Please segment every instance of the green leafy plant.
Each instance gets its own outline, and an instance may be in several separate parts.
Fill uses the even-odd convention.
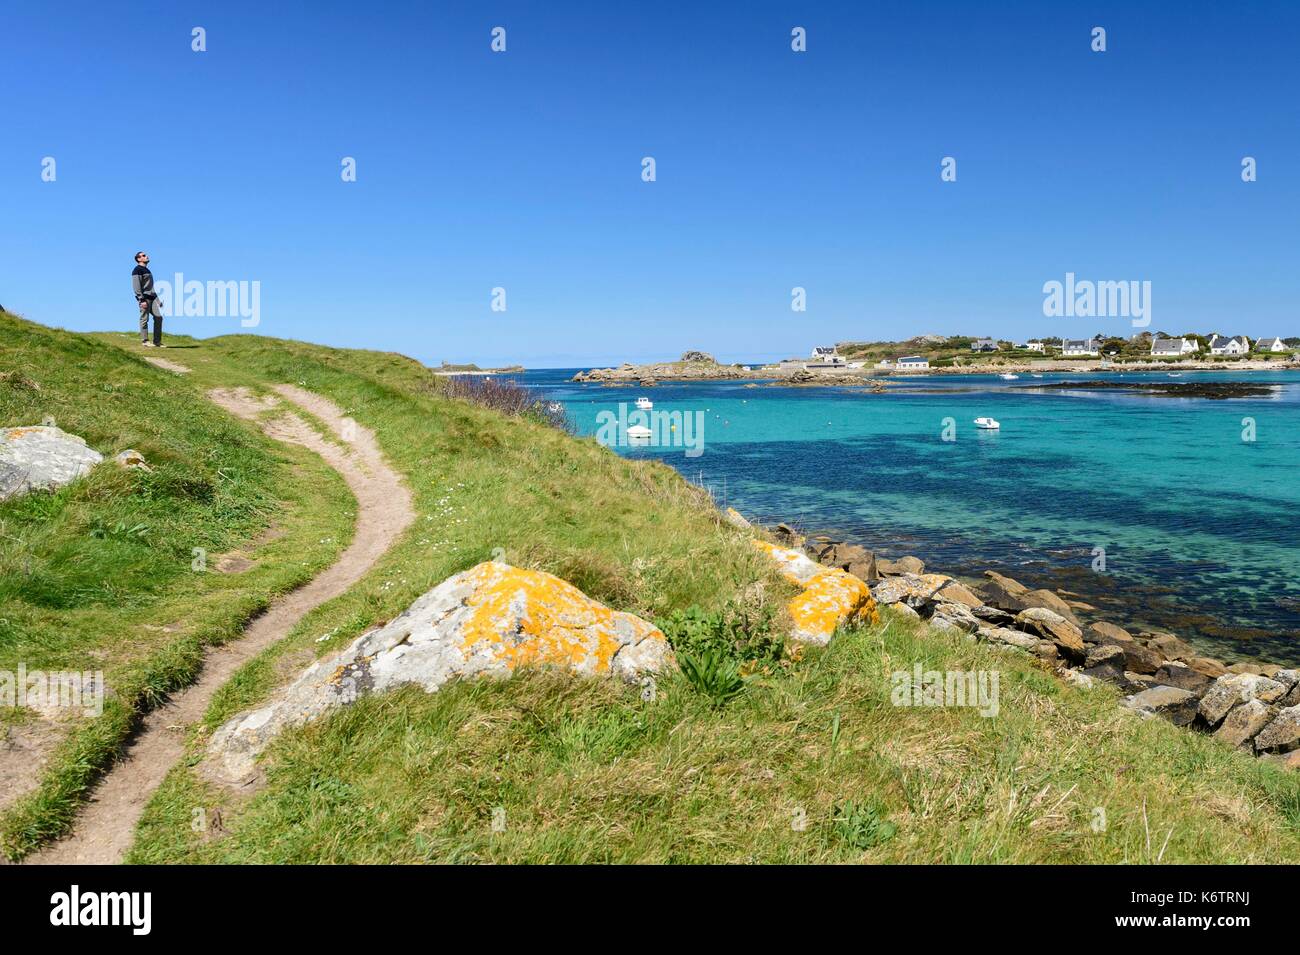
[[[696,653],[688,652],[678,652],[678,661],[683,675],[696,691],[708,697],[718,706],[724,705],[743,692],[745,685],[739,666],[734,660],[721,653],[715,648]]]
[[[860,802],[849,800],[837,805],[833,821],[834,833],[839,841],[849,847],[861,851],[883,844],[893,838],[897,831],[897,826],[887,818],[883,806],[876,801]]]
[[[767,671],[784,659],[784,638],[774,629],[771,610],[744,607],[732,602],[720,611],[706,612],[695,606],[676,611],[656,622],[673,647],[684,675],[693,688],[709,697],[718,705],[724,705],[744,690],[746,675]]]
[[[774,627],[771,608],[752,609],[732,602],[720,611],[706,612],[695,606],[676,611],[656,622],[680,656],[687,653],[696,654],[713,650],[750,669],[758,669],[781,661],[784,655],[784,638]]]
[[[111,525],[101,520],[91,521],[91,536],[98,539],[141,540],[147,536],[150,529],[148,525],[143,523],[130,524],[120,520]]]

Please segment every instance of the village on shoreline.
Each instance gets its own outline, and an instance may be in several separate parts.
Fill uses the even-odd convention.
[[[1265,371],[1300,368],[1300,338],[1199,335],[1168,336],[1144,332],[1127,339],[1094,337],[1080,340],[1048,338],[1017,342],[961,336],[925,335],[902,342],[844,343],[814,347],[807,359],[791,358],[768,364],[724,364],[702,351],[687,351],[678,360],[637,365],[630,363],[578,372],[571,380],[615,387],[634,384],[649,387],[660,381],[724,380],[767,380],[770,385],[847,385],[883,387],[881,379],[925,375],[1037,374],[1112,371]]]

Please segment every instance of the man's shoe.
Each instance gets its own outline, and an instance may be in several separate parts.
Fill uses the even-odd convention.
[[[145,341],[141,343],[143,347],[156,347],[151,341]]]

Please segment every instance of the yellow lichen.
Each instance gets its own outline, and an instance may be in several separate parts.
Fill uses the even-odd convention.
[[[762,540],[755,540],[755,544],[775,561],[783,576],[804,588],[802,593],[788,603],[787,608],[795,627],[792,636],[797,640],[818,643],[827,643],[838,626],[856,621],[876,625],[880,620],[878,608],[867,584],[859,578],[841,569],[822,567],[800,552],[778,546]]]
[[[615,653],[625,644],[614,635],[617,621],[626,620],[635,635],[634,644],[646,639],[665,640],[660,630],[632,615],[612,610],[593,600],[572,585],[548,573],[511,567],[496,562],[485,562],[465,573],[474,592],[467,604],[473,609],[464,625],[463,645],[467,649],[483,641],[494,644],[493,654],[512,670],[522,665],[553,664],[596,673],[608,672]]]

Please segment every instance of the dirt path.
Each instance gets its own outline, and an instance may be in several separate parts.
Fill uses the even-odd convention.
[[[149,355],[142,355],[143,360],[159,368],[178,374],[187,374],[191,372],[190,368],[163,358]]]
[[[33,864],[111,864],[120,862],[132,843],[136,826],[147,802],[170,769],[183,755],[187,728],[201,718],[216,690],[244,663],[286,635],[307,612],[346,591],[370,569],[414,519],[410,491],[385,460],[373,433],[345,417],[340,409],[325,398],[292,386],[282,385],[275,388],[282,397],[323,421],[346,446],[325,439],[296,414],[286,413],[258,423],[275,440],[301,445],[315,452],[342,475],[358,501],[355,538],[338,560],[306,585],[273,601],[269,608],[246,627],[243,636],[223,646],[209,650],[197,682],[172,697],[168,704],[148,714],[111,771],[100,781],[80,815],[73,834],[28,859]],[[207,397],[233,414],[251,420],[281,403],[273,396],[259,399],[243,388],[213,390]]]

